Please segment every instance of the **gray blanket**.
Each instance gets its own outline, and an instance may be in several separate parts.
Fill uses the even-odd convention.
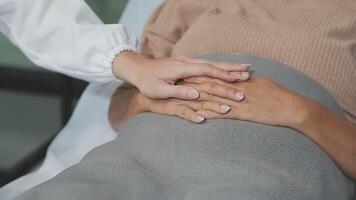
[[[208,121],[202,125],[196,125],[177,118],[148,113],[139,115],[131,120],[121,129],[118,139],[102,146],[89,153],[80,164],[70,168],[51,180],[26,193],[18,199],[35,200],[79,200],[83,199],[94,200],[203,200],[229,200],[233,199],[244,200],[342,200],[351,199],[353,195],[354,183],[344,175],[326,153],[315,144],[298,132],[288,128],[271,126],[232,120],[220,120]],[[330,94],[318,84],[302,74],[280,63],[248,55],[238,56],[212,56],[208,58],[223,61],[238,61],[242,63],[251,63],[254,74],[271,78],[286,87],[319,102],[338,114],[343,112]]]

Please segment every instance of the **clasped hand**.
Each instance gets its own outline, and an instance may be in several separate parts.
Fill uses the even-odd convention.
[[[150,112],[167,115],[177,116],[195,123],[201,123],[208,119],[234,119],[281,126],[287,126],[293,128],[302,122],[306,103],[308,100],[304,97],[299,95],[280,86],[273,81],[262,77],[254,77],[243,79],[235,83],[227,82],[217,79],[206,77],[196,77],[186,79],[176,84],[191,87],[199,91],[199,98],[192,100],[184,100],[173,98],[157,100],[149,98],[145,96],[135,88],[126,84],[118,88],[117,92],[113,95],[110,108],[110,121],[116,131],[122,124],[135,115],[144,112]]]

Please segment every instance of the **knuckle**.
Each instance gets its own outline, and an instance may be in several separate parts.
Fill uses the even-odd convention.
[[[220,105],[218,103],[212,102],[206,102],[205,105],[205,109],[216,111],[220,111]]]
[[[194,119],[193,112],[192,113],[190,109],[185,107],[185,108],[182,109],[182,112],[180,116],[181,117],[185,119],[192,120]]]
[[[251,111],[249,107],[247,106],[240,106],[236,108],[236,113],[235,111],[237,118],[242,119],[244,119],[250,115],[251,115]]]
[[[211,83],[206,83],[205,85],[205,89],[210,92],[211,92],[215,90],[217,86],[216,83],[210,82]]]
[[[174,110],[173,108],[172,115],[181,116],[182,116],[184,111],[183,110],[181,106],[176,106]]]
[[[225,106],[227,105],[223,103],[211,102],[212,106],[216,111],[220,111],[220,113],[222,109],[226,109],[222,107],[224,105]],[[230,108],[231,110],[231,105]]]
[[[200,110],[208,109],[209,107],[209,106],[208,102],[205,101],[200,103],[201,104],[200,108],[201,106]]]
[[[209,100],[212,101],[216,101],[216,96],[212,94],[208,94]]]
[[[190,102],[185,105],[187,106],[192,110],[196,111],[200,109],[201,106],[199,102]]]
[[[224,89],[225,93],[225,95],[230,95],[230,94],[234,95],[237,91],[238,93],[238,90],[234,88],[229,87],[229,89],[228,87],[225,91]]]
[[[211,94],[207,94],[207,100],[211,101],[215,101],[216,97],[215,96]]]
[[[207,93],[206,95],[206,99],[204,99],[204,101],[211,102],[220,102],[221,101],[221,97],[220,99],[219,95],[216,95]]]
[[[222,116],[217,113],[213,111],[206,111],[204,116],[207,116],[205,117],[209,119],[222,118]]]
[[[175,109],[176,111],[177,104],[173,102],[169,102],[165,104],[166,105],[161,108],[165,109],[165,112],[170,115],[174,115],[175,113]],[[158,107],[160,107],[159,105]]]
[[[208,93],[204,92],[200,92],[199,100],[208,100],[209,98]]]
[[[189,114],[189,109],[185,107],[181,107],[180,111],[180,115],[184,117],[188,116]]]

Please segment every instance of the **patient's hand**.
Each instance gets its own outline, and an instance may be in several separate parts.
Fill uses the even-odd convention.
[[[143,110],[139,105],[140,105],[138,101],[140,97],[139,98],[139,93],[137,89],[134,87],[128,84],[124,83],[124,84],[120,86],[112,96],[111,99],[109,111],[109,120],[114,130],[118,130],[119,127],[129,119],[139,113]]]
[[[136,115],[143,112],[150,112],[167,115],[176,116],[195,123],[201,123],[206,119],[196,111],[207,110],[212,113],[216,114],[227,114],[231,109],[231,107],[223,103],[211,101],[188,101],[171,98],[172,99],[159,100],[155,100],[147,98],[134,87],[126,84],[120,86],[112,97],[109,112],[109,119],[114,130],[118,130],[127,120]],[[224,86],[212,87],[212,89],[220,91],[221,96],[239,101],[243,99],[242,95],[236,91],[236,89]]]
[[[205,78],[193,78],[185,80],[184,85],[190,86],[195,88],[201,93],[199,100],[208,101],[206,100],[230,105],[232,109],[228,114],[220,114],[214,113],[208,110],[199,111],[199,113],[207,119],[224,118],[237,119],[272,125],[276,125],[293,127],[303,119],[305,112],[305,105],[307,105],[309,100],[276,84],[274,81],[261,77],[254,77],[247,81],[236,83],[229,83],[215,79]],[[244,100],[240,102],[230,100],[222,97],[221,94],[225,91],[214,90],[219,85],[223,85],[228,86],[242,92],[245,96]]]

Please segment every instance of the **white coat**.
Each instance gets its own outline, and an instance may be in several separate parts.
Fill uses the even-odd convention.
[[[39,66],[77,78],[91,82],[108,83],[117,80],[112,71],[112,63],[116,55],[121,52],[126,50],[137,51],[137,42],[136,38],[129,36],[125,30],[124,26],[120,24],[104,25],[100,20],[83,0],[0,0],[0,31],[6,35],[15,45],[19,47],[30,60]]]

